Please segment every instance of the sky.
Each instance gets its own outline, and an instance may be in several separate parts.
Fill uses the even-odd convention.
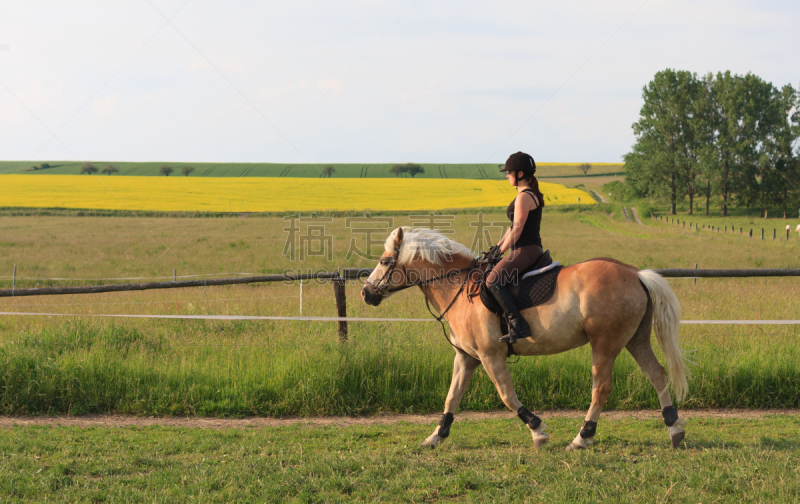
[[[526,1],[351,0],[290,2],[181,0],[91,1],[1,1],[0,6],[0,160],[24,160],[332,163],[341,162],[502,163],[513,151],[524,150],[541,162],[619,162],[635,141],[631,128],[642,104],[641,90],[660,69],[673,68],[702,74],[727,70],[740,74],[751,72],[778,86],[800,84],[800,3],[787,1],[712,1],[606,0],[552,2]]]

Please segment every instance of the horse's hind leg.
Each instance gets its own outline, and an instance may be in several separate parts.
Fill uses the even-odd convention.
[[[450,388],[445,403],[444,413],[440,422],[431,435],[422,443],[421,447],[427,447],[434,448],[449,436],[450,427],[454,419],[454,414],[480,361],[457,349],[454,361],[453,372]]]
[[[664,421],[667,426],[673,447],[677,447],[684,440],[686,422],[678,417],[677,410],[673,405],[669,391],[665,369],[658,361],[652,349],[650,339],[652,320],[652,306],[648,302],[648,310],[638,330],[626,347],[648,378],[653,387],[657,391]]]

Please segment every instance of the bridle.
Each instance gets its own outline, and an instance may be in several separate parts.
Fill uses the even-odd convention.
[[[383,297],[387,294],[407,289],[416,286],[427,287],[429,283],[439,280],[448,278],[468,271],[468,273],[462,282],[460,288],[446,308],[438,317],[431,310],[427,294],[425,295],[426,307],[431,314],[441,325],[445,338],[451,345],[455,347],[451,342],[443,323],[444,316],[453,306],[467,284],[470,277],[471,273],[479,263],[479,259],[475,257],[469,267],[458,269],[433,278],[409,283],[398,287],[389,287],[389,280],[398,263],[399,248],[395,247],[393,256],[389,258],[382,258],[380,261],[381,264],[390,266],[387,270],[376,283],[370,282],[368,278],[365,283],[371,286],[375,289],[377,294]],[[408,275],[405,265],[401,265],[406,279],[408,281]]]

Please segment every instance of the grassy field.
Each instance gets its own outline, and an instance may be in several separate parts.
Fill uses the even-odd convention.
[[[75,413],[116,411],[140,414],[220,415],[322,415],[436,411],[441,408],[450,378],[452,351],[435,324],[351,323],[349,344],[340,347],[333,323],[174,321],[153,320],[111,321],[86,317],[69,318],[4,316],[0,322],[0,412],[10,413]],[[179,275],[331,270],[338,266],[374,266],[374,260],[355,256],[343,259],[352,240],[360,240],[344,218],[332,218],[325,230],[331,237],[331,258],[311,255],[301,262],[281,255],[287,240],[282,218],[173,219],[169,218],[6,217],[0,222],[2,283],[9,288],[14,263],[18,268],[17,286],[104,282],[101,277],[171,276],[174,268]],[[800,244],[795,241],[762,242],[738,236],[721,237],[664,225],[641,226],[624,222],[613,204],[590,207],[553,207],[544,217],[543,234],[556,259],[568,264],[596,256],[611,256],[642,268],[681,267],[798,267]],[[683,326],[681,342],[695,363],[691,397],[680,407],[731,406],[756,407],[800,407],[799,333],[794,326]],[[2,311],[90,314],[119,313],[299,315],[298,285],[269,284],[248,286],[76,296],[0,299]],[[794,319],[800,307],[800,287],[794,279],[689,280],[672,280],[686,319]],[[589,350],[585,349],[548,358],[524,359],[512,368],[519,395],[530,408],[587,408],[590,383]],[[627,354],[618,360],[610,408],[657,408],[655,394]],[[414,290],[403,292],[375,309],[360,302],[358,282],[347,286],[349,316],[428,318],[421,294]],[[311,283],[304,286],[303,315],[335,315],[331,285]],[[503,407],[488,378],[480,371],[464,401],[465,409],[491,410]],[[469,245],[474,237],[477,216],[462,213],[453,218],[453,239]],[[505,222],[500,213],[484,215],[485,222]],[[395,217],[391,226],[411,224],[411,219]],[[502,226],[490,229],[497,240]],[[75,281],[46,281],[54,276]]]
[[[690,421],[683,449],[670,450],[654,392],[627,353],[618,358],[608,409],[650,411],[648,419],[601,417],[596,445],[584,453],[563,453],[581,423],[577,419],[547,418],[552,442],[537,452],[519,420],[464,421],[457,415],[451,438],[434,452],[417,448],[434,425],[348,426],[294,426],[252,429],[19,427],[0,429],[0,502],[105,502],[401,501],[684,502],[794,502],[798,501],[798,417],[693,419],[692,407],[800,408],[800,328],[792,326],[682,326],[680,331],[681,346],[693,362],[689,398],[678,406]],[[0,310],[76,314],[68,317],[6,315],[0,318],[0,414],[71,414],[117,412],[144,415],[233,416],[316,416],[440,411],[450,382],[452,351],[435,323],[349,323],[349,343],[339,344],[334,323],[189,321],[185,320],[111,320],[91,317],[103,313],[299,315],[299,287],[292,283],[92,295],[0,298]],[[179,275],[231,275],[374,266],[374,259],[346,255],[351,243],[367,251],[364,237],[347,218],[331,217],[323,233],[330,238],[331,255],[282,256],[288,237],[282,217],[218,218],[84,217],[76,216],[5,216],[0,221],[0,281],[7,289],[16,263],[18,287],[106,283],[105,277],[169,277],[176,268]],[[640,267],[800,267],[800,241],[748,239],[743,235],[695,231],[645,218],[646,227],[626,222],[617,204],[547,207],[543,221],[544,242],[557,260],[569,264],[597,256],[610,256]],[[676,279],[670,281],[682,305],[684,319],[769,319],[798,318],[800,287],[795,279]],[[587,408],[590,400],[590,352],[587,348],[547,358],[526,358],[510,367],[519,398],[532,410]],[[347,284],[348,316],[429,318],[420,292],[405,290],[375,309],[360,302],[358,282]],[[461,243],[472,244],[479,220],[494,225],[487,230],[496,241],[508,219],[500,210],[482,215],[462,213],[436,219]],[[480,369],[462,403],[462,410],[496,411],[503,407],[487,375]],[[331,285],[306,283],[303,288],[303,315],[335,315]],[[399,214],[379,217],[374,254],[391,227],[421,222]]]
[[[435,451],[421,450],[418,443],[434,426],[413,425],[330,427],[293,426],[280,428],[212,430],[153,427],[137,428],[18,427],[1,431],[0,498],[5,502],[188,502],[431,502],[443,500],[521,502],[748,502],[793,503],[800,499],[799,455],[797,433],[800,423],[795,416],[732,420],[710,419],[690,420],[684,449],[670,450],[661,420],[601,420],[596,446],[585,452],[564,454],[563,449],[579,427],[579,420],[550,419],[552,441],[541,450],[533,451],[529,434],[517,420],[456,422],[450,439]]]
[[[323,168],[330,163],[310,164],[259,163],[202,163],[152,162],[128,162],[98,161],[94,164],[101,169],[112,163],[119,171],[120,176],[159,176],[160,166],[171,166],[174,170],[173,177],[180,177],[180,167],[191,166],[195,168],[189,177],[294,177],[313,178],[320,177]],[[505,179],[504,175],[498,172],[498,163],[454,164],[440,164],[420,163],[426,171],[415,178],[428,178]],[[50,168],[33,170],[34,166],[41,168],[42,162],[8,161],[0,161],[0,174],[9,174],[22,173],[26,174],[75,175],[80,174],[83,162],[71,161],[49,161]],[[332,178],[396,178],[388,171],[394,163],[354,164],[332,163],[335,169]],[[542,177],[557,176],[580,176],[579,163],[537,163],[538,173]],[[602,163],[593,163],[589,175],[620,172],[624,171],[621,164]]]
[[[283,178],[199,178],[55,175],[0,175],[0,193],[4,207],[177,211],[192,212],[230,212],[323,211],[339,210],[362,211],[371,209],[392,211],[504,206],[516,196],[516,190],[506,181],[485,180],[403,179],[350,179],[346,180]],[[589,205],[596,203],[587,192],[543,182],[541,188],[548,205],[580,204]]]

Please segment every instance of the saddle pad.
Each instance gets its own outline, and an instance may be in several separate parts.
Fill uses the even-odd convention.
[[[546,272],[530,277],[522,279],[518,285],[507,285],[508,289],[517,301],[518,309],[521,310],[542,304],[552,297],[555,290],[558,275],[563,267],[558,266]],[[483,284],[480,291],[480,298],[486,308],[498,315],[503,315],[502,310],[497,303],[494,297]]]

